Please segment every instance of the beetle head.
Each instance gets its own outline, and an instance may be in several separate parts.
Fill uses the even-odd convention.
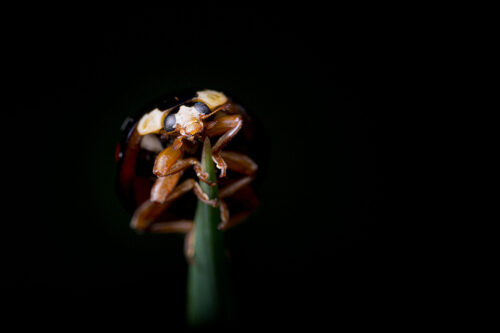
[[[179,110],[174,116],[175,118],[176,128],[182,136],[192,136],[202,131],[204,127],[203,122],[201,118],[201,114],[195,106],[190,107],[182,105]]]

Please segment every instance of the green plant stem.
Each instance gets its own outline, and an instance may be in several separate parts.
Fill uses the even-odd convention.
[[[187,321],[189,326],[195,327],[226,324],[229,319],[229,291],[226,258],[223,245],[222,232],[216,229],[220,222],[220,210],[198,200],[194,221],[194,254],[193,261],[189,264],[187,291]],[[210,182],[216,182],[215,168],[212,158],[210,143],[207,137],[204,143],[201,162],[203,170],[208,173]],[[201,181],[200,186],[210,199],[218,198],[218,185],[212,187]]]

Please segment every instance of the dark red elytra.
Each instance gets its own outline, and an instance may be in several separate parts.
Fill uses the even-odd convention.
[[[121,144],[119,143],[117,143],[115,150],[115,161],[118,163],[121,158],[123,154],[121,147]]]

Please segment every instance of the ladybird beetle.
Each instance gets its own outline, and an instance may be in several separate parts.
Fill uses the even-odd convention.
[[[196,198],[210,205],[220,207],[221,219],[219,229],[225,230],[241,222],[257,207],[259,202],[253,184],[259,168],[252,155],[263,148],[255,144],[255,124],[244,109],[223,93],[212,90],[199,90],[190,92],[173,94],[165,97],[134,118],[128,117],[121,126],[122,138],[116,148],[116,158],[118,167],[117,178],[117,188],[121,201],[132,214],[131,227],[138,231],[165,233],[175,232],[188,233],[193,229],[193,217]],[[220,173],[218,177],[219,195],[217,199],[209,200],[195,179],[214,185],[208,181],[208,175],[202,170],[200,160],[204,139],[212,140],[212,158]],[[192,191],[196,196],[184,195]]]

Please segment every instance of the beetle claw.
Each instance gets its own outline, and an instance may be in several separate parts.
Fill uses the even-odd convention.
[[[209,177],[202,177],[199,175],[198,174],[198,178],[202,181],[207,184],[211,187],[215,186],[218,183],[214,182],[210,182],[207,178]]]

